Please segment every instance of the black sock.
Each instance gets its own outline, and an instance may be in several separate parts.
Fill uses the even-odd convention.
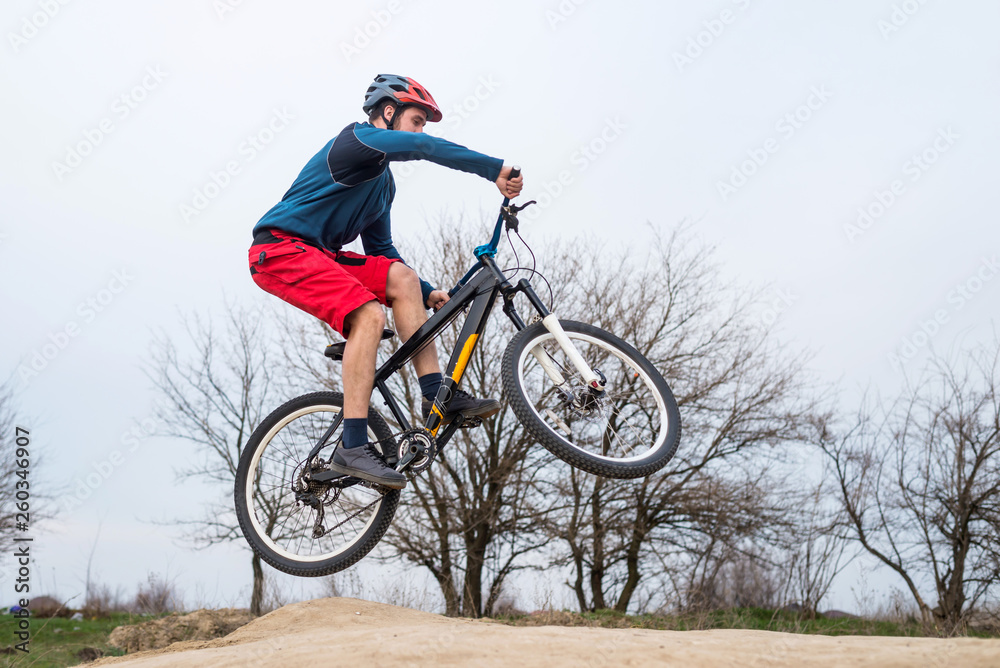
[[[362,446],[368,443],[367,422],[367,418],[362,418],[358,419],[343,419],[344,426],[342,438],[344,448],[348,449]]]
[[[422,396],[429,401],[433,402],[443,381],[443,377],[441,373],[432,373],[419,377],[419,380]]]

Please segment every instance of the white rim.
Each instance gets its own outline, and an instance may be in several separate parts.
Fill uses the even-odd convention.
[[[362,530],[358,532],[354,539],[334,551],[308,556],[290,552],[272,540],[258,522],[253,493],[255,474],[262,454],[269,447],[274,436],[290,422],[304,415],[322,411],[339,413],[341,408],[333,405],[314,405],[296,411],[284,418],[268,431],[257,448],[251,461],[246,481],[245,495],[248,502],[249,518],[255,532],[271,550],[283,557],[298,562],[316,562],[328,559],[343,553],[357,543],[367,532],[381,507],[381,498],[374,507]],[[376,441],[377,437],[369,426],[369,436]]]
[[[629,457],[610,457],[583,449],[563,437],[548,425],[545,417],[541,415],[531,400],[527,401],[529,407],[539,420],[548,430],[550,434],[568,446],[597,459],[615,463],[636,463],[647,459],[664,446],[670,425],[665,403],[650,376],[629,357],[610,344],[590,335],[566,329],[566,334],[572,339],[580,340],[592,343],[609,352],[623,362],[641,377],[643,382],[655,399],[661,418],[659,432],[652,446],[642,454]],[[517,371],[519,383],[522,389],[526,387],[525,370],[525,361],[535,347],[555,338],[551,333],[545,332],[533,339],[523,349],[517,361]]]

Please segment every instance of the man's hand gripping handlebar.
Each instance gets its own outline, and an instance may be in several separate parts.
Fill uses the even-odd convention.
[[[510,167],[502,167],[500,175],[495,182],[500,191],[506,198],[511,199],[516,198],[519,194],[523,185],[523,178],[520,174],[520,169],[517,165]]]
[[[520,191],[523,178],[520,174],[520,167],[515,165],[511,168],[507,178],[509,184],[516,184],[516,193],[507,197],[501,208],[501,215],[504,221],[506,229],[518,232],[518,224],[517,213],[537,202],[532,200],[520,206],[510,204],[509,200],[516,196]],[[502,186],[500,191],[504,192]]]

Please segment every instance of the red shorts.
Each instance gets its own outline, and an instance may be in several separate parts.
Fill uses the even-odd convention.
[[[297,238],[277,230],[271,230],[275,243],[256,243],[249,248],[249,261],[252,278],[259,287],[325,322],[344,336],[344,318],[365,303],[375,300],[384,305],[390,306],[385,293],[388,271],[391,264],[401,260],[375,256],[367,256],[347,251],[330,251],[310,245]]]

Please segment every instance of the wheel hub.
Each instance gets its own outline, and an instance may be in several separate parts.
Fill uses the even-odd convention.
[[[593,418],[599,413],[600,407],[600,400],[591,393],[588,388],[585,387],[573,393],[573,397],[568,406],[574,414],[582,418]]]
[[[571,410],[580,417],[589,419],[600,416],[606,394],[605,390],[600,390],[588,385],[582,385],[574,389],[567,398]],[[601,387],[605,387],[607,382],[606,378],[600,370],[595,368],[594,373],[598,376]]]

